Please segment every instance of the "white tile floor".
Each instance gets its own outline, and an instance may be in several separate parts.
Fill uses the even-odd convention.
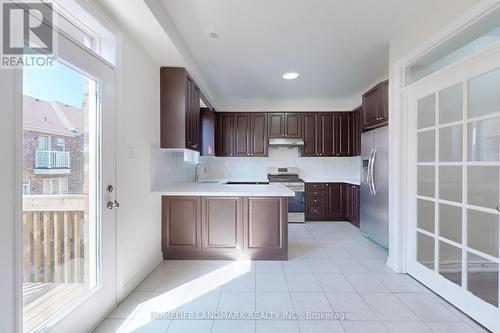
[[[163,263],[142,282],[140,286],[111,313],[94,332],[152,332],[213,333],[232,332],[285,333],[384,332],[429,332],[444,333],[479,332],[484,331],[464,315],[407,275],[394,274],[385,264],[387,251],[362,236],[357,229],[348,223],[340,222],[289,225],[289,262],[263,261],[168,261]],[[245,317],[239,320],[214,320],[203,315],[224,312],[234,314],[273,314],[272,319]],[[195,316],[194,320],[167,317],[151,320],[151,312],[175,314],[179,316]],[[310,319],[304,317],[307,312],[330,315],[336,313],[344,318]],[[294,313],[298,316],[291,318],[286,316]]]

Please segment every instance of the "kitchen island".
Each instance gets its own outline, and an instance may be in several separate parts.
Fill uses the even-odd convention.
[[[152,191],[162,195],[162,250],[164,259],[247,259],[270,260],[288,260],[287,207],[288,197],[294,196],[294,192],[281,185],[239,185],[217,184],[173,183],[161,188]]]

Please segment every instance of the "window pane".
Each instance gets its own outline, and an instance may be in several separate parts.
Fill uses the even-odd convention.
[[[418,162],[435,162],[435,131],[433,130],[418,133]]]
[[[418,172],[418,188],[417,193],[422,196],[433,197],[435,196],[435,166],[417,166]]]
[[[29,332],[60,313],[73,303],[97,286],[98,281],[97,234],[97,218],[95,209],[88,209],[95,204],[97,183],[96,127],[97,119],[97,83],[65,65],[59,63],[50,69],[25,68],[23,72],[23,183],[30,187],[23,197],[23,275],[24,331]]]
[[[468,114],[469,118],[480,117],[492,113],[500,112],[500,70],[496,70],[476,78],[469,80],[469,109]]]
[[[478,297],[495,306],[498,306],[498,281],[499,277],[498,272],[499,265],[487,259],[468,252],[467,255],[468,290]]]
[[[462,166],[439,166],[439,197],[442,199],[457,202],[462,202]]]
[[[462,242],[462,208],[449,205],[445,204],[439,204],[439,214],[440,218],[439,223],[439,235],[447,239],[460,243]]]
[[[499,195],[500,180],[499,179],[499,167],[495,166],[468,166],[468,204],[474,205],[492,209],[495,209],[500,202]]]
[[[417,260],[418,262],[432,270],[434,270],[434,261],[435,253],[434,242],[434,238],[421,233],[417,231]]]
[[[500,117],[490,119],[469,123],[468,128],[468,138],[469,153],[468,161],[500,161]]]
[[[459,162],[463,160],[462,155],[463,155],[462,142],[462,125],[458,125],[440,129],[439,140],[439,148],[440,146],[439,154],[441,162]]]
[[[436,98],[434,94],[418,100],[418,106],[417,104],[418,112],[417,110],[418,123],[417,127],[418,129],[430,127],[435,125],[435,116]]]
[[[468,210],[468,215],[467,234],[468,240],[467,242],[469,247],[482,252],[498,258],[499,256],[499,229],[498,214],[491,214],[474,210]]]
[[[452,87],[448,88],[444,90],[439,93],[439,123],[444,124],[452,122],[459,121],[463,119],[463,88],[461,83]]]
[[[459,248],[444,242],[440,241],[439,244],[439,272],[442,276],[451,281],[461,286],[462,268],[462,250]]]
[[[435,208],[435,203],[430,201],[418,199],[417,204],[417,224],[418,228],[422,229],[429,232],[434,233],[435,227],[435,211],[434,206]]]

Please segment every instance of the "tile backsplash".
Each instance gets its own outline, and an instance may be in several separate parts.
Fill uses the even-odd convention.
[[[200,179],[225,179],[249,181],[267,181],[267,167],[299,167],[301,178],[308,182],[347,182],[360,183],[360,157],[325,157],[319,158],[299,157],[298,147],[271,147],[269,151],[269,156],[265,158],[251,157],[215,157],[199,156],[198,153],[187,150],[171,150],[156,148],[150,148],[151,174],[151,188],[161,188],[172,182],[194,182],[195,165],[199,161],[206,164],[206,173],[200,168]]]
[[[229,157],[208,157],[202,156],[198,159],[207,164],[207,173],[204,178],[212,179],[253,180],[260,181],[267,180],[267,167],[299,167],[301,176],[305,181],[312,182],[342,181],[359,183],[360,179],[360,157],[323,157],[319,158],[299,157],[299,152],[297,147],[273,147],[269,149],[269,157],[265,158]]]

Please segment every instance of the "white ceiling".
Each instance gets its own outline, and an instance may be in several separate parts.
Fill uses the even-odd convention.
[[[440,2],[451,3],[447,0],[226,0],[99,0],[149,53],[163,66],[175,66],[184,64],[219,110],[335,110],[352,109],[359,101],[360,94],[376,81],[384,79],[388,74],[389,51],[389,41],[404,26],[425,22],[425,14]],[[286,71],[296,71],[302,75],[296,81],[285,81],[281,77]],[[211,32],[216,32],[219,37],[214,39],[209,36]]]
[[[171,18],[185,41],[205,78],[225,108],[239,108],[243,105],[254,106],[264,103],[274,105],[293,104],[286,101],[323,101],[320,105],[342,106],[372,83],[388,74],[389,41],[401,25],[415,19],[431,7],[436,0],[219,0],[162,0]],[[302,75],[296,81],[285,81],[280,77],[286,71],[297,71]],[[220,36],[215,40],[208,35],[214,31]]]

